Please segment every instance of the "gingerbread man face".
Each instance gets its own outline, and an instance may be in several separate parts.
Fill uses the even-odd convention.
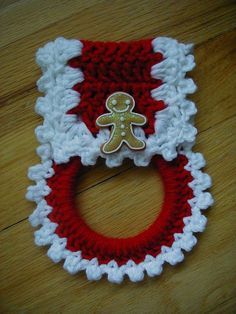
[[[134,98],[130,95],[126,93],[122,92],[118,92],[109,96],[106,102],[106,105],[107,109],[111,112],[118,113],[123,113],[127,111],[131,111],[134,108],[135,104]]]
[[[135,105],[134,98],[130,95],[126,93],[122,92],[116,92],[109,96],[106,102],[106,107],[111,113],[104,114],[97,118],[96,122],[97,126],[102,127],[112,126],[111,134],[109,139],[101,148],[102,152],[106,154],[110,154],[115,152],[119,150],[123,144],[126,144],[130,149],[135,150],[141,150],[145,148],[145,142],[137,138],[134,134],[133,129],[133,125],[141,126],[146,123],[146,117],[140,114],[135,113],[132,111]]]

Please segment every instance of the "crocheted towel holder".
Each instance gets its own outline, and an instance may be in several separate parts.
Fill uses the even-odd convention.
[[[205,164],[203,156],[191,150],[197,133],[192,118],[196,112],[195,103],[186,99],[186,95],[194,92],[196,87],[192,79],[185,77],[186,73],[195,67],[191,44],[182,44],[171,38],[159,37],[152,40],[144,40],[129,42],[96,42],[58,38],[37,51],[36,60],[44,73],[37,83],[39,90],[46,95],[37,99],[35,111],[44,118],[43,125],[36,127],[36,135],[40,143],[36,153],[41,157],[41,164],[29,168],[28,176],[37,183],[29,187],[26,195],[29,200],[36,202],[37,207],[28,219],[33,226],[42,226],[35,233],[35,243],[40,246],[49,245],[48,256],[56,263],[64,260],[64,268],[72,275],[84,269],[89,280],[99,280],[105,273],[110,282],[121,283],[126,274],[133,283],[142,280],[146,272],[149,277],[160,275],[165,261],[173,266],[184,259],[183,251],[190,251],[198,240],[192,233],[204,231],[207,219],[201,212],[206,209],[213,203],[211,193],[204,191],[211,186],[211,178],[200,170]],[[148,229],[133,237],[123,238],[110,238],[96,232],[89,227],[75,207],[73,198],[76,179],[82,167],[95,165],[98,157],[103,158],[108,167],[120,166],[125,158],[131,158],[136,166],[148,166],[150,162],[154,163],[162,178],[165,190],[164,202],[160,214]]]

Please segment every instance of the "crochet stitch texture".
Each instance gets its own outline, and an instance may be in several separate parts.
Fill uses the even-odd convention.
[[[204,191],[211,186],[211,178],[199,170],[206,164],[201,153],[195,153],[191,151],[196,135],[196,129],[191,122],[196,110],[194,103],[186,99],[186,95],[194,92],[196,87],[192,79],[186,78],[186,72],[192,70],[195,65],[194,58],[191,53],[192,45],[185,45],[167,37],[159,37],[153,40],[143,40],[135,42],[108,43],[73,40],[59,38],[38,50],[36,59],[44,74],[38,81],[38,89],[46,95],[37,99],[36,112],[44,117],[43,125],[36,128],[36,135],[41,145],[36,149],[43,163],[29,168],[29,177],[37,183],[28,188],[27,198],[37,203],[37,207],[29,219],[33,226],[42,226],[35,233],[35,241],[37,245],[50,245],[48,255],[55,263],[64,260],[64,268],[72,274],[84,269],[89,280],[99,280],[105,273],[111,282],[120,283],[125,275],[135,282],[143,279],[145,271],[150,277],[161,273],[164,262],[174,265],[184,259],[183,251],[190,251],[197,241],[193,233],[203,231],[207,220],[201,212],[209,207],[213,202],[211,194]],[[120,166],[125,158],[133,159],[136,166],[146,166],[151,162],[155,165],[162,177],[165,189],[164,203],[160,214],[149,228],[136,236],[124,239],[109,238],[95,232],[86,223],[75,208],[74,199],[74,188],[76,179],[82,166],[95,165],[98,157],[104,158],[107,166],[111,167]],[[117,91],[125,91],[135,98],[137,112],[147,117],[148,122],[145,127],[135,127],[134,132],[137,137],[146,142],[146,150],[135,152],[124,146],[118,152],[108,155],[102,154],[100,147],[109,137],[110,129],[100,130],[96,127],[95,120],[106,111],[105,102],[108,96]]]

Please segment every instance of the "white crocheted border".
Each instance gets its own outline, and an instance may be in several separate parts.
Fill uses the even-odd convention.
[[[66,65],[69,59],[81,55],[83,44],[78,40],[67,40],[60,37],[37,51],[37,61],[43,70],[43,75],[38,82],[38,89],[46,95],[38,99],[36,105],[36,111],[44,117],[43,125],[36,128],[36,135],[41,144],[36,151],[41,158],[42,163],[29,169],[29,178],[35,181],[36,185],[28,187],[27,199],[36,202],[37,207],[29,219],[33,226],[43,225],[40,229],[35,232],[35,241],[37,245],[50,245],[48,255],[55,263],[64,259],[64,268],[73,274],[84,269],[89,280],[99,280],[103,274],[107,274],[109,282],[120,283],[126,274],[134,282],[142,280],[146,271],[149,276],[154,276],[160,274],[165,261],[173,265],[183,260],[184,256],[182,250],[190,251],[197,241],[192,232],[203,232],[207,219],[200,213],[214,202],[209,192],[204,192],[211,184],[210,177],[198,170],[206,164],[201,154],[190,152],[195,139],[196,130],[191,123],[191,118],[196,112],[195,105],[190,101],[186,100],[186,95],[195,91],[196,87],[191,79],[186,79],[184,75],[194,67],[194,60],[190,52],[193,45],[185,45],[169,38],[162,37],[153,39],[152,43],[154,52],[161,52],[165,57],[164,61],[153,66],[151,72],[152,77],[164,81],[161,86],[151,91],[152,98],[164,101],[168,108],[156,113],[155,133],[146,138],[142,128],[136,128],[135,133],[139,138],[146,141],[146,149],[142,152],[133,152],[126,147],[112,155],[103,155],[100,150],[100,146],[109,138],[109,130],[100,130],[97,137],[93,136],[84,123],[75,116],[66,114],[68,110],[78,105],[81,95],[72,89],[75,84],[84,80],[83,73],[78,69],[74,69]],[[108,167],[119,166],[126,157],[133,159],[136,166],[147,166],[153,155],[161,154],[168,162],[176,157],[181,146],[182,148],[181,154],[185,155],[189,161],[185,167],[191,174],[194,179],[189,185],[193,191],[194,197],[189,202],[192,209],[192,216],[183,218],[184,224],[183,233],[174,234],[175,241],[171,247],[162,246],[161,253],[157,256],[146,255],[144,261],[138,264],[131,260],[120,268],[115,261],[100,265],[95,257],[90,261],[82,258],[81,252],[72,252],[66,249],[66,239],[58,236],[55,232],[57,225],[49,220],[48,215],[52,209],[47,203],[44,197],[50,193],[50,189],[47,185],[47,179],[55,174],[52,167],[53,159],[57,164],[68,162],[71,156],[80,156],[83,165],[94,165],[99,156],[105,158]]]
[[[164,37],[158,37],[152,41],[153,52],[161,52],[164,56],[164,60],[151,68],[151,77],[164,81],[161,86],[151,91],[151,96],[156,100],[163,100],[168,108],[156,113],[155,133],[146,138],[142,128],[136,127],[134,131],[135,135],[146,142],[146,150],[135,152],[124,146],[120,151],[110,155],[104,155],[99,148],[109,139],[109,129],[100,130],[95,138],[80,118],[75,115],[65,114],[69,110],[78,105],[80,98],[80,94],[72,89],[75,84],[84,81],[82,70],[67,66],[68,59],[81,55],[83,46],[82,42],[78,40],[70,40],[59,38],[47,44],[37,52],[36,59],[42,70],[43,74],[37,83],[39,91],[44,92],[45,96],[38,99],[36,105],[36,112],[44,117],[43,125],[36,127],[36,134],[39,141],[42,145],[38,148],[38,154],[43,157],[49,156],[58,164],[68,162],[71,156],[80,156],[83,165],[94,165],[99,156],[106,159],[107,166],[112,167],[121,165],[124,158],[132,158],[137,166],[147,166],[154,155],[159,154],[168,162],[177,156],[177,146],[182,145],[192,147],[197,132],[192,123],[192,116],[197,112],[194,103],[186,99],[186,95],[195,91],[196,87],[192,79],[185,78],[186,72],[191,70],[195,67],[194,58],[191,52],[192,44],[185,45],[173,39]]]
[[[53,210],[47,203],[44,197],[50,193],[50,189],[47,184],[47,179],[54,175],[54,171],[52,167],[52,157],[48,156],[48,152],[41,154],[42,160],[42,164],[31,167],[28,175],[30,179],[35,181],[36,185],[28,187],[27,199],[36,202],[37,206],[35,210],[29,218],[31,224],[35,227],[41,225],[43,226],[35,232],[35,243],[39,246],[50,245],[47,255],[56,263],[64,260],[64,267],[70,274],[74,274],[85,269],[88,280],[99,280],[103,274],[107,274],[108,281],[115,283],[121,283],[125,275],[128,275],[129,279],[134,282],[141,281],[144,277],[145,272],[151,277],[158,275],[162,272],[164,262],[174,265],[180,262],[184,259],[183,251],[190,251],[196,243],[198,239],[192,234],[195,232],[202,232],[205,227],[207,219],[201,212],[213,204],[213,200],[211,194],[204,191],[211,186],[211,178],[207,175],[198,170],[205,165],[204,157],[199,153],[194,153],[188,150],[180,152],[188,158],[188,162],[184,169],[191,172],[193,179],[189,186],[193,191],[194,197],[188,201],[191,207],[192,215],[183,219],[184,225],[183,232],[174,234],[174,241],[171,247],[162,246],[161,253],[154,257],[150,255],[146,255],[145,260],[138,264],[131,260],[119,267],[115,261],[111,261],[107,264],[99,264],[96,256],[91,260],[83,259],[81,255],[81,251],[76,252],[72,252],[66,249],[67,239],[59,237],[55,232],[57,224],[50,221],[48,214]]]

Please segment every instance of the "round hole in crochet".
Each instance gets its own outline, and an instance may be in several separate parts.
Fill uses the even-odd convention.
[[[68,164],[53,165],[54,171],[54,175],[46,181],[51,191],[45,198],[46,202],[53,209],[48,216],[51,222],[57,224],[55,232],[60,238],[65,238],[67,242],[66,247],[73,252],[82,251],[82,257],[91,260],[96,256],[99,262],[106,263],[114,259],[120,265],[131,259],[136,262],[142,261],[148,253],[154,256],[159,254],[163,245],[170,247],[173,243],[175,234],[183,231],[184,226],[184,222],[183,218],[191,215],[191,207],[188,201],[193,198],[193,191],[189,185],[193,180],[191,173],[185,167],[189,159],[181,155],[171,162],[167,162],[160,156],[155,156],[152,161],[157,174],[160,173],[165,191],[164,195],[164,199],[160,213],[149,227],[138,234],[130,237],[110,237],[95,231],[85,220],[80,211],[81,205],[76,206],[75,197],[77,178],[82,176],[84,168],[79,157],[73,157]]]
[[[134,167],[132,162],[126,162],[123,166],[111,169],[103,165],[93,168],[85,174],[78,181],[77,190],[79,191],[85,187],[89,188],[76,195],[76,206],[79,210],[80,215],[84,218],[85,222],[95,231],[109,237],[113,237],[117,238],[134,236],[147,229],[154,221],[158,215],[161,209],[163,201],[163,187],[162,180],[159,174],[153,166],[147,167]]]
[[[98,168],[94,167],[84,175],[82,179],[78,181],[78,192],[81,186],[92,186],[76,196],[76,205],[79,212],[89,226],[95,231],[109,237],[124,238],[136,235],[148,228],[154,221],[160,212],[163,199],[163,186],[161,178],[157,171],[152,167],[134,167],[131,162],[127,162],[121,167],[110,169],[103,165]]]

